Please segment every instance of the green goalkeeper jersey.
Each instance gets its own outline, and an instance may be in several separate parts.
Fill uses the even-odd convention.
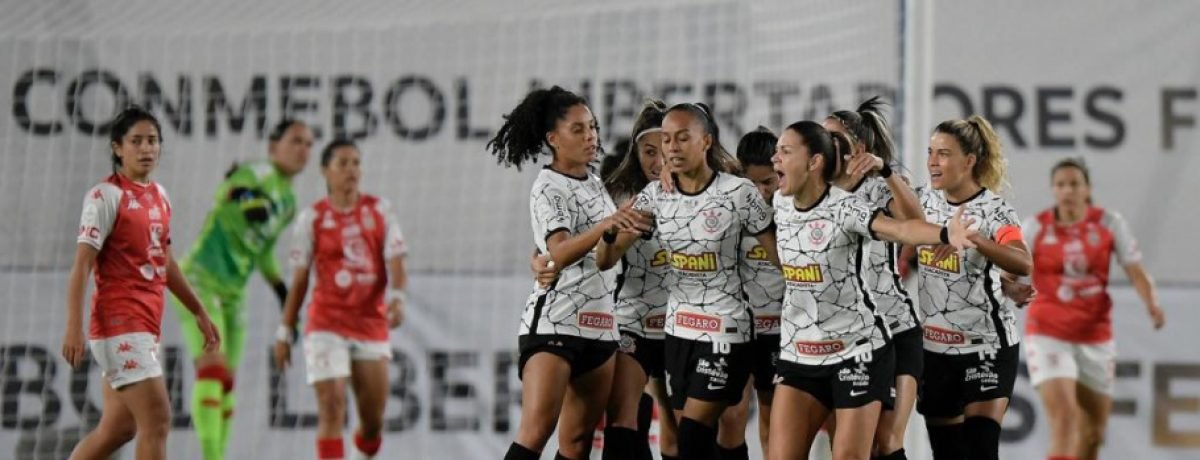
[[[280,266],[273,253],[279,236],[296,215],[296,200],[289,178],[283,174],[268,160],[239,165],[218,187],[215,196],[215,205],[206,217],[203,229],[190,251],[181,263],[181,267],[194,282],[206,284],[208,288],[232,293],[242,291],[256,265],[267,280],[281,280]]]

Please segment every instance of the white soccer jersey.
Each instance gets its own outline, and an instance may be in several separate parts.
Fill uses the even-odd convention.
[[[1011,301],[1002,294],[1000,279],[1001,270],[976,249],[968,249],[961,255],[955,253],[943,261],[934,261],[932,246],[917,247],[920,276],[920,305],[924,318],[925,350],[947,354],[962,354],[991,351],[1019,343],[1019,335],[1015,325],[1015,316]],[[981,236],[994,240],[1003,229],[1019,228],[1020,224],[1015,210],[998,195],[985,188],[963,203],[949,203],[942,191],[922,188],[918,192],[928,223],[947,225],[959,206],[965,206],[963,218],[976,221],[971,225]]]
[[[756,334],[776,335],[780,333],[780,329],[784,283],[782,273],[768,257],[767,251],[758,241],[757,237],[744,234],[742,240],[743,257],[741,266],[744,294],[753,315]]]
[[[914,303],[904,287],[899,270],[899,244],[886,241],[873,241],[868,242],[869,257],[863,272],[864,281],[871,292],[876,306],[876,313],[882,316],[890,331],[895,334],[906,331],[918,325],[919,321]],[[893,199],[893,195],[885,179],[877,176],[867,176],[852,192],[871,209],[887,209]]]
[[[888,332],[881,318],[875,314],[872,296],[866,288],[862,274],[865,269],[867,252],[866,243],[874,238],[869,226],[875,215],[858,197],[831,185],[814,206],[806,210],[796,209],[791,198],[777,194],[775,212],[779,253],[786,285],[783,312],[781,359],[805,365],[833,365],[849,359],[862,352],[879,348],[886,344]]]
[[[665,193],[658,181],[649,185],[639,194],[634,208],[654,213],[656,223],[656,235],[663,247],[669,251],[675,282],[670,290],[665,330],[666,334],[689,340],[743,343],[750,340],[753,330],[749,311],[743,297],[742,278],[738,270],[742,252],[742,232],[756,235],[770,229],[772,211],[749,180],[724,173],[716,173],[707,185],[696,194]]]
[[[672,280],[669,252],[663,248],[657,238],[650,237],[637,239],[623,257],[623,266],[622,273],[618,278],[619,291],[616,297],[615,311],[619,330],[636,334],[644,338],[660,340],[664,338],[664,329],[669,291]]]
[[[559,277],[550,289],[543,290],[536,288],[529,298],[521,321],[520,334],[560,334],[607,341],[617,341],[617,332],[613,310],[612,295],[616,286],[616,270],[599,271],[594,249],[573,264],[561,268]],[[548,253],[546,239],[556,232],[565,230],[572,235],[583,233],[598,224],[615,210],[614,204],[598,178],[592,175],[585,177],[569,176],[544,167],[534,182],[530,198],[531,223],[537,248],[543,253]]]

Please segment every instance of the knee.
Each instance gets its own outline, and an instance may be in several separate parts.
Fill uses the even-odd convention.
[[[1104,427],[1090,423],[1086,423],[1084,428],[1081,431],[1081,442],[1090,450],[1097,449],[1104,444],[1106,436],[1106,431]]]
[[[344,395],[336,391],[328,391],[326,392],[319,392],[317,399],[318,410],[320,418],[327,420],[337,420],[339,423],[344,416],[345,410],[345,400]]]
[[[169,407],[154,408],[148,413],[141,423],[136,426],[136,433],[130,432],[121,433],[131,439],[135,434],[147,438],[161,439],[165,440],[170,430],[171,418]]]

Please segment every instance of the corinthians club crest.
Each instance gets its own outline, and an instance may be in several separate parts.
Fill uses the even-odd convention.
[[[807,226],[809,230],[808,237],[811,244],[819,246],[825,241],[828,234],[826,229],[828,222],[823,221],[809,222]]]
[[[720,210],[714,209],[705,211],[700,214],[703,218],[703,227],[705,231],[711,234],[716,233],[721,230],[721,220],[722,214]]]

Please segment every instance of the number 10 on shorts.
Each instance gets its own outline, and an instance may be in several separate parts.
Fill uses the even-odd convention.
[[[712,342],[712,354],[721,354],[726,355],[731,352],[731,344],[726,342],[717,342]]]

